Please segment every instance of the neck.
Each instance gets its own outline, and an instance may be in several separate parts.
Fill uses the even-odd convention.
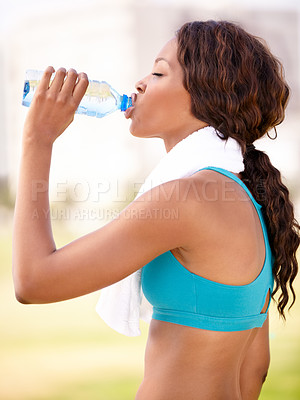
[[[209,125],[199,120],[199,125],[198,123],[196,127],[182,131],[176,135],[169,136],[163,138],[165,147],[167,153],[176,145],[181,141],[187,137],[194,132],[199,130]]]

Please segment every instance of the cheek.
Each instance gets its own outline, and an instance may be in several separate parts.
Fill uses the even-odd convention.
[[[166,121],[168,124],[173,121],[175,122],[179,117],[181,118],[182,114],[189,110],[190,110],[190,101],[189,94],[180,87],[182,86],[176,87],[170,83],[164,90],[157,90],[152,93],[151,99],[149,98],[148,109],[144,111],[149,112],[151,118],[161,122]]]
[[[169,125],[174,127],[184,121],[190,116],[191,112],[191,105],[190,98],[189,94],[185,92],[179,88],[178,90],[174,90],[171,92],[160,102],[158,110],[158,115],[162,120],[166,119]]]
[[[153,133],[160,127],[164,120],[167,120],[169,112],[166,108],[167,103],[162,96],[158,91],[152,90],[152,92],[149,91],[144,98],[142,98],[137,107],[134,111],[132,116],[132,120],[130,128],[130,132],[135,136],[142,136]]]
[[[181,86],[177,87],[173,85],[168,85],[170,86],[161,90],[157,88],[149,88],[148,92],[138,106],[133,115],[130,131],[134,136],[149,136],[172,130],[177,127],[182,125],[190,114],[190,95]]]

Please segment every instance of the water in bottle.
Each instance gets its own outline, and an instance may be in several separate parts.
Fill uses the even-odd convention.
[[[132,106],[132,99],[126,95],[121,95],[106,82],[102,81],[90,80],[89,85],[85,94],[80,103],[76,113],[101,118],[117,110],[126,111],[126,109]],[[32,70],[27,70],[24,85],[22,105],[29,107],[30,105],[37,87],[42,77],[43,73],[42,71]]]

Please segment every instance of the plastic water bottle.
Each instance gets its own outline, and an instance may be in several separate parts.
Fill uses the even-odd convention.
[[[117,110],[126,111],[126,109],[132,106],[132,99],[126,95],[121,95],[106,82],[104,81],[89,80],[89,85],[85,94],[80,103],[76,113],[101,118]],[[43,75],[43,71],[31,70],[27,70],[24,85],[22,105],[29,107],[32,101],[36,89]]]

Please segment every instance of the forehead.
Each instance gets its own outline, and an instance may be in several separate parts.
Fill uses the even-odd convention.
[[[158,54],[156,59],[155,62],[166,62],[170,64],[170,66],[174,66],[178,64],[177,55],[177,42],[176,38],[173,38],[167,42],[163,47]]]

